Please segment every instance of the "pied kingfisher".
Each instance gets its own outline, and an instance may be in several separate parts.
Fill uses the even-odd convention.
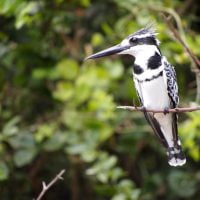
[[[166,112],[162,113],[158,113],[144,112],[145,117],[148,122],[151,126],[156,135],[165,148],[168,157],[168,161],[169,165],[174,166],[181,166],[186,163],[186,159],[181,147],[181,143],[178,136],[177,125],[177,113],[170,113],[166,111],[170,108],[175,108],[178,104],[179,100],[178,93],[178,89],[176,79],[176,74],[173,66],[169,64],[166,58],[162,54],[159,48],[159,42],[156,38],[156,33],[154,28],[150,25],[132,34],[127,37],[119,44],[107,49],[94,54],[85,59],[93,59],[111,55],[116,54],[129,54],[135,58],[133,68],[133,78],[136,90],[140,101],[144,109],[162,109]]]

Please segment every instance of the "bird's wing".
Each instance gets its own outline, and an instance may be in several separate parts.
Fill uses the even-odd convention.
[[[138,80],[134,78],[134,83],[136,90],[137,94],[141,104],[143,105],[143,97],[140,84]]]
[[[164,67],[163,76],[164,78],[168,93],[168,94],[170,101],[170,106],[171,108],[175,108],[178,105],[179,101],[178,92],[178,88],[176,78],[176,73],[173,66],[168,63],[164,57],[164,63],[163,61]],[[174,140],[174,141],[177,146],[178,140],[177,121],[178,117],[177,113],[172,113],[172,128]]]
[[[172,104],[172,108],[174,108],[178,105],[179,101],[178,93],[178,89],[176,77],[176,73],[174,67],[171,65],[165,60],[164,61],[164,69],[163,73],[166,86],[167,86],[168,94],[170,98]]]

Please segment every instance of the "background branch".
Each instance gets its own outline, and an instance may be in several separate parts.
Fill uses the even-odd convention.
[[[177,30],[172,23],[170,18],[166,16],[163,13],[162,15],[165,23],[166,23],[173,34],[174,36],[179,42],[183,47],[186,52],[193,62],[195,64],[196,68],[200,70],[200,61],[197,57],[191,50],[181,36]]]
[[[176,113],[191,112],[200,110],[200,107],[188,108],[175,108],[166,110],[158,109],[145,109],[144,107],[130,106],[117,106],[118,109],[123,109],[133,111],[147,112],[158,113],[165,113],[166,111],[170,113]]]
[[[62,174],[63,175],[65,173],[65,169],[64,169],[60,171],[56,176],[50,183],[46,185],[46,184],[43,180],[42,185],[43,187],[41,192],[36,199],[37,200],[41,200],[45,193],[49,190],[51,186],[55,184],[58,180],[63,180]]]
[[[168,17],[163,14],[162,15],[164,21],[167,25],[173,34],[174,36],[177,40],[183,47],[185,51],[188,55],[192,63],[193,69],[194,73],[195,71],[196,77],[197,90],[196,95],[196,102],[200,102],[200,60],[198,58],[192,51],[187,44],[185,38],[182,38],[180,33],[179,32],[174,26],[171,21],[171,17],[170,12]],[[179,23],[179,27],[181,26]],[[182,28],[181,30],[183,30]]]

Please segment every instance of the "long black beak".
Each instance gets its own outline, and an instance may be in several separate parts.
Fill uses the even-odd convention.
[[[108,56],[119,53],[129,48],[129,46],[125,46],[118,45],[111,47],[107,49],[103,50],[99,52],[89,56],[85,58],[85,60],[92,59],[94,59],[102,57]]]

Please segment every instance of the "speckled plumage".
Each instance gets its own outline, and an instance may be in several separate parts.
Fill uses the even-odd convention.
[[[171,99],[172,102],[175,108],[177,106],[179,102],[178,89],[176,78],[176,73],[174,67],[166,61],[166,60],[165,58],[164,65],[164,69],[167,79],[167,84],[168,94]]]

